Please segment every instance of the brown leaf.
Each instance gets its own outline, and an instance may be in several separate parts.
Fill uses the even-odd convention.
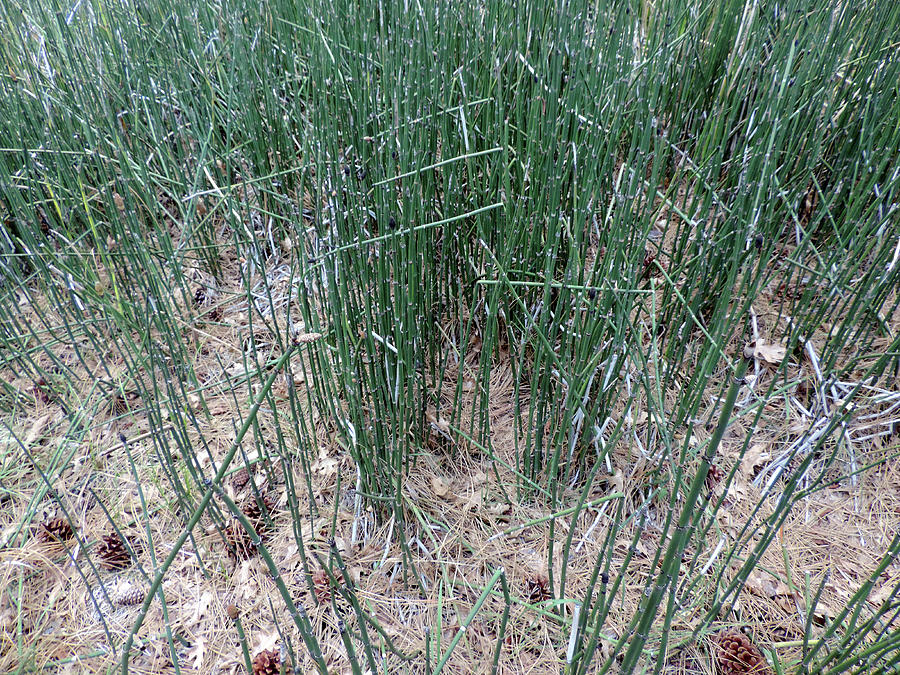
[[[442,478],[434,475],[431,479],[431,485],[433,490],[438,497],[447,498],[451,493],[451,483]]]
[[[499,502],[492,505],[487,509],[489,513],[496,516],[500,516],[508,514],[511,510],[511,506],[505,502]]]
[[[192,625],[199,623],[209,614],[209,610],[214,600],[214,596],[212,592],[206,591],[201,594],[198,600],[191,618]]]
[[[895,577],[895,578],[884,581],[880,588],[870,595],[868,599],[868,602],[876,606],[882,604],[893,592],[897,584],[900,583],[900,577]]]
[[[745,583],[746,587],[752,592],[757,595],[771,599],[781,596],[789,596],[791,593],[790,588],[784,583],[769,574],[757,570],[753,570],[748,577]]]
[[[464,511],[467,512],[471,510],[480,510],[482,506],[482,496],[480,491],[475,491],[464,500],[463,507]]]
[[[0,631],[7,632],[11,635],[13,629],[16,624],[17,614],[12,605],[5,597],[0,598]]]
[[[814,621],[819,625],[824,625],[836,618],[838,611],[820,600],[816,605],[814,611]]]
[[[752,358],[763,361],[771,365],[778,365],[783,361],[786,356],[786,349],[783,345],[767,343],[762,339],[756,341],[748,344],[744,347],[744,354],[745,358]]]
[[[315,473],[326,477],[336,474],[340,463],[339,460],[330,456],[328,448],[320,448],[317,460],[309,468]]]
[[[766,445],[757,443],[750,446],[741,461],[741,473],[744,478],[754,478],[757,468],[763,466],[770,458]]]
[[[24,443],[25,447],[30,447],[37,439],[41,437],[48,422],[51,416],[50,414],[45,414],[34,421],[25,438]]]
[[[199,634],[195,639],[193,644],[188,652],[187,657],[192,663],[193,668],[198,671],[200,670],[205,656],[206,644],[206,638]]]

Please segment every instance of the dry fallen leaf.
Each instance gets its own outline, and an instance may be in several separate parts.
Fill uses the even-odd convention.
[[[190,393],[188,396],[188,403],[190,408],[192,412],[196,413],[201,410],[203,401],[199,395],[195,393]]]
[[[624,492],[624,475],[621,469],[617,469],[613,475],[607,478],[609,485],[614,491],[619,492]]]
[[[24,443],[26,448],[31,446],[36,440],[42,436],[45,427],[51,416],[50,414],[45,414],[34,421],[26,436]]]
[[[781,596],[786,596],[790,595],[790,588],[784,583],[767,573],[764,573],[758,570],[753,570],[749,575],[744,585],[752,592],[757,595],[771,599]]]
[[[752,445],[747,451],[741,461],[740,470],[742,476],[749,479],[754,477],[757,468],[763,466],[770,457],[766,445],[757,443]]]
[[[203,592],[198,600],[191,618],[192,625],[200,622],[209,614],[209,610],[214,600],[214,596],[212,592],[208,591]]]
[[[17,613],[14,609],[10,601],[4,597],[0,597],[0,632],[11,632],[14,626],[16,625]]]
[[[244,364],[240,361],[236,361],[226,369],[226,373],[228,376],[233,378],[242,376],[242,375],[246,374],[246,369],[245,371]]]
[[[331,457],[327,448],[323,447],[319,451],[317,460],[310,466],[312,472],[326,477],[337,473],[338,468],[340,463],[338,459]]]
[[[499,502],[494,504],[487,509],[490,514],[497,516],[501,516],[507,514],[511,511],[511,507],[508,503],[504,502]]]
[[[335,536],[333,539],[334,545],[339,553],[343,556],[348,556],[351,552],[351,547],[349,539],[341,536]]]
[[[347,567],[348,575],[349,573],[350,579],[354,585],[359,585],[360,581],[363,577],[364,567],[351,565]]]
[[[254,651],[256,653],[263,651],[267,651],[274,650],[279,647],[280,634],[276,631],[275,631],[260,636],[258,645]]]
[[[257,598],[261,592],[256,562],[254,559],[242,561],[237,575],[239,594],[240,600],[251,600]]]
[[[464,500],[463,507],[464,511],[467,512],[471,510],[480,510],[482,506],[482,496],[480,491],[476,491]]]
[[[754,342],[747,344],[744,349],[744,356],[747,358],[752,358],[763,361],[771,365],[778,365],[783,361],[786,356],[786,349],[783,345],[766,343],[762,338]]]
[[[814,611],[814,622],[819,625],[825,625],[837,617],[838,611],[834,608],[820,600],[815,606]]]
[[[878,606],[882,604],[886,599],[892,595],[897,584],[900,583],[900,577],[895,577],[895,578],[884,581],[880,588],[869,596],[868,601],[870,604]]]
[[[188,652],[187,657],[191,662],[194,669],[199,671],[203,663],[205,654],[206,640],[205,636],[199,635],[196,638],[193,644]]]
[[[431,480],[431,486],[437,496],[443,498],[447,498],[450,493],[451,484],[447,481],[437,476],[433,476]]]

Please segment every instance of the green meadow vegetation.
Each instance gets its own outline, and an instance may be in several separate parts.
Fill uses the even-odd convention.
[[[0,4],[0,500],[0,672],[632,673],[896,673],[900,667],[900,385],[900,2],[830,0],[510,0],[271,0],[7,0]]]

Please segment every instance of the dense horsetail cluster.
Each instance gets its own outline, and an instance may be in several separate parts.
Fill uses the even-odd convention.
[[[364,1],[14,0],[0,10],[0,280],[0,504],[10,503],[0,525],[0,669],[25,672],[86,662],[95,670],[198,672],[554,672],[895,672],[900,661],[897,501],[870,488],[896,465],[900,422],[900,4],[833,0]],[[881,514],[879,537],[849,521],[792,547],[791,535],[836,513]],[[60,600],[47,578],[81,589]],[[835,551],[851,540],[861,563]]]

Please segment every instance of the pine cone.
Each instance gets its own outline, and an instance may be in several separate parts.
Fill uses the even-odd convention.
[[[144,602],[146,595],[142,589],[138,588],[134,588],[124,590],[117,595],[114,600],[115,603],[120,606],[132,606]]]
[[[279,675],[281,667],[279,650],[272,649],[262,651],[255,656],[252,663],[252,669],[253,675]]]
[[[719,675],[771,675],[771,671],[765,658],[761,652],[745,634],[737,630],[724,630],[712,637],[716,650],[716,661],[719,667]]]
[[[234,519],[224,530],[224,535],[229,548],[229,553],[234,557],[242,559],[249,559],[256,551],[256,547],[253,542],[251,536],[244,528],[238,520]]]
[[[232,485],[235,491],[238,492],[244,488],[249,482],[250,478],[250,474],[247,467],[243,467],[232,476]]]
[[[122,569],[129,566],[131,562],[131,557],[125,543],[115,531],[114,531],[102,537],[97,549],[97,554],[103,566],[109,569]],[[136,545],[129,541],[133,552],[138,553],[139,549]]]
[[[70,524],[67,519],[60,517],[55,517],[42,524],[39,536],[39,539],[44,542],[51,542],[68,540],[74,537],[74,532]]]
[[[332,594],[330,582],[327,573],[323,570],[319,570],[313,574],[313,583],[315,596],[318,604],[326,604],[331,601]]]
[[[251,536],[236,518],[225,529],[224,534],[232,554],[239,558],[246,559],[252,556],[256,549]],[[267,534],[263,512],[255,498],[251,498],[240,508],[243,514],[255,529],[261,540],[266,538]],[[267,497],[262,497],[263,506],[267,512],[271,510],[271,500]]]
[[[133,404],[141,398],[136,391],[130,391],[124,392],[120,391],[116,391],[111,398],[110,407],[111,414],[116,417],[123,416],[132,410]]]
[[[525,582],[526,586],[528,600],[533,603],[545,601],[551,598],[552,594],[549,585],[549,580],[543,575],[536,574],[526,578]]]
[[[261,500],[264,510],[260,506],[255,497],[251,496],[245,503],[241,510],[248,520],[250,520],[259,533],[264,524],[263,513],[269,513],[272,509],[272,500],[267,496],[263,496]]]
[[[708,490],[711,491],[725,478],[725,472],[720,467],[714,464],[711,464],[707,474],[705,483]]]

